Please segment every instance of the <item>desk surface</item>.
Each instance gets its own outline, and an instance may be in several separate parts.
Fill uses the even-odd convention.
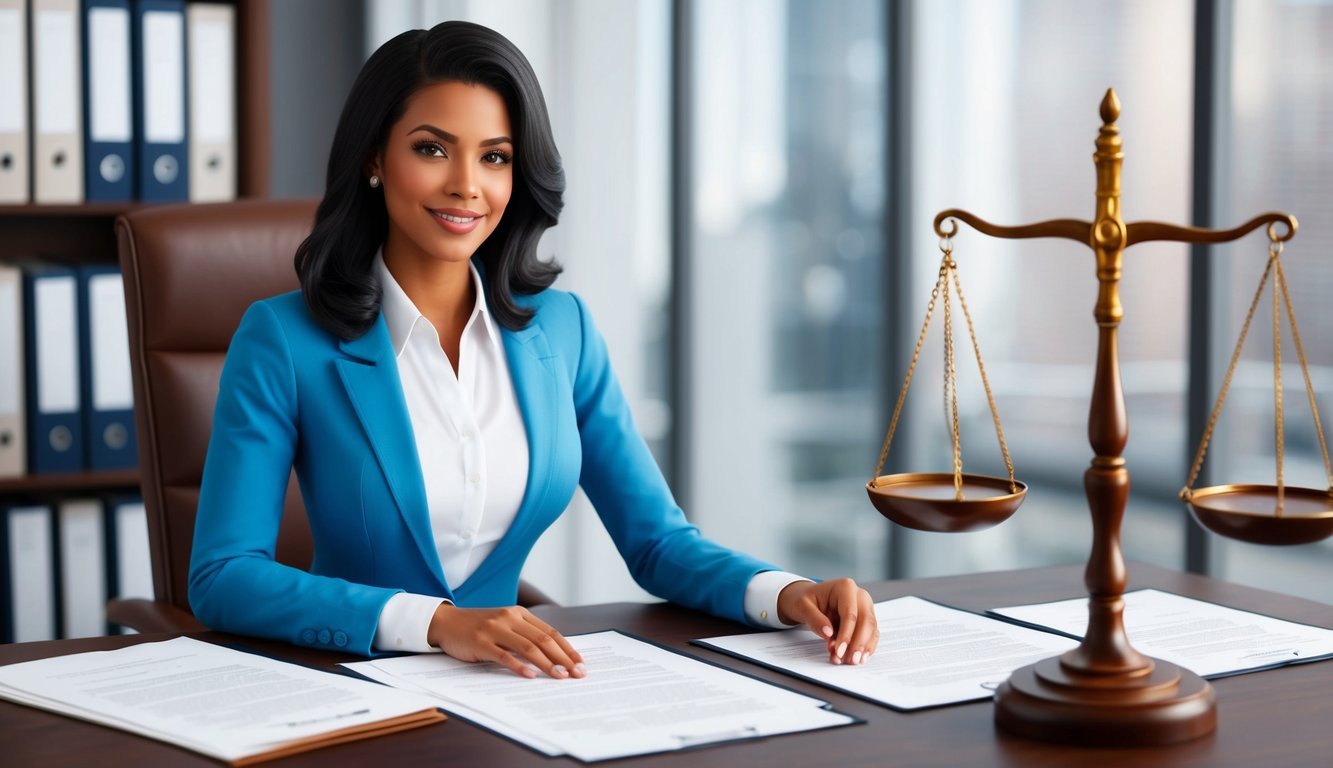
[[[618,628],[830,701],[838,709],[868,721],[864,725],[700,749],[684,755],[663,754],[611,763],[626,764],[746,767],[895,765],[908,766],[1239,766],[1318,765],[1333,755],[1333,661],[1268,671],[1213,681],[1218,698],[1219,725],[1216,733],[1190,743],[1165,748],[1089,749],[1030,742],[995,731],[989,701],[904,714],[686,644],[690,639],[744,631],[739,625],[674,606],[623,603],[569,608],[543,607],[535,612],[563,632],[571,634]],[[110,766],[217,766],[212,760],[159,742],[10,703],[0,701],[0,754],[5,766],[87,765]],[[581,765],[571,758],[546,758],[456,718],[444,724],[299,755],[271,764],[276,766],[415,765],[428,755],[430,765],[487,766]],[[1082,596],[1082,568],[1073,566],[872,584],[869,589],[877,601],[912,593],[966,609],[980,610],[1005,605]],[[1130,565],[1130,588],[1153,587],[1287,619],[1333,628],[1333,606],[1135,563]],[[0,664],[83,651],[108,649],[170,636],[148,635],[0,645]],[[246,639],[240,642],[274,655],[326,668],[353,657]],[[204,632],[202,639],[234,643],[237,637]]]

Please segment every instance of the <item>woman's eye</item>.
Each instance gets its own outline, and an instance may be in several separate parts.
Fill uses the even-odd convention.
[[[438,144],[432,141],[421,141],[412,145],[413,151],[419,154],[434,157],[444,157],[446,156],[442,147]]]
[[[511,162],[511,157],[506,153],[498,151],[492,151],[483,156],[483,162],[488,164],[497,165],[505,165]]]

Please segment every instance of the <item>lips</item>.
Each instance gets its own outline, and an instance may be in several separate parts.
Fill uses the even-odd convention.
[[[454,234],[465,234],[470,232],[478,226],[482,218],[482,214],[466,209],[427,209],[444,230]]]

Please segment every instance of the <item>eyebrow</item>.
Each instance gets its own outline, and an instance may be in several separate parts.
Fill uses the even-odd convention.
[[[424,130],[435,135],[447,143],[458,144],[459,140],[456,136],[434,126],[428,124],[424,124],[412,129],[409,133]],[[484,147],[488,147],[506,143],[513,143],[511,138],[507,136],[501,136],[482,141],[479,146]]]

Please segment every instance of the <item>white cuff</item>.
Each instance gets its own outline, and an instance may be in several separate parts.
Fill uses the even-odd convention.
[[[430,623],[438,606],[449,601],[441,598],[402,592],[393,595],[381,611],[372,646],[378,651],[427,652],[439,652],[438,648],[431,646],[427,640]]]
[[[777,604],[780,593],[787,586],[798,581],[810,581],[803,577],[783,571],[767,571],[756,574],[747,585],[744,600],[744,610],[748,619],[756,625],[778,629],[790,628],[798,625],[784,623],[780,620]]]

